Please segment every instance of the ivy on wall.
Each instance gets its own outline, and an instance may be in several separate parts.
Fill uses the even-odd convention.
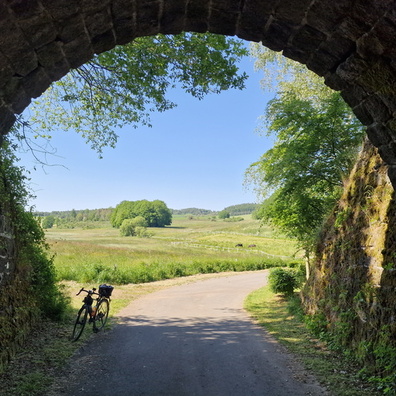
[[[61,319],[65,314],[68,302],[61,292],[56,283],[53,261],[44,238],[44,233],[30,211],[26,210],[29,193],[23,169],[15,165],[17,161],[11,144],[5,139],[0,149],[0,369],[4,366],[24,342],[34,324],[43,316],[56,320]]]

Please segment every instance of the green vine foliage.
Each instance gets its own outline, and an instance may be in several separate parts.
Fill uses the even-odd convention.
[[[15,165],[18,160],[13,153],[15,149],[6,139],[0,150],[0,212],[11,226],[13,249],[13,274],[5,281],[15,293],[25,293],[29,306],[36,306],[40,314],[53,319],[62,319],[69,305],[67,299],[62,293],[56,282],[55,268],[46,243],[43,230],[30,211],[26,210],[27,200],[31,195],[27,187],[27,178],[24,174],[24,169]],[[23,283],[25,290],[18,290]],[[18,278],[18,283],[14,282]]]

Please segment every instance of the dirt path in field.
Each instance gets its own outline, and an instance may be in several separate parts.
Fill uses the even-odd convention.
[[[68,373],[49,394],[72,396],[87,394],[126,396],[158,396],[240,396],[255,395],[278,396],[327,395],[326,390],[320,387],[310,375],[268,335],[250,320],[243,308],[243,301],[246,295],[265,284],[266,272],[257,272],[225,277],[215,278],[173,287],[143,297],[133,302],[121,312],[119,324],[109,331],[98,334],[78,352]]]

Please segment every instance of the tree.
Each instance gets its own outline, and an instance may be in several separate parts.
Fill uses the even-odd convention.
[[[150,113],[156,111],[166,111],[177,105],[167,97],[167,90],[177,86],[201,100],[207,93],[216,93],[232,88],[243,89],[247,77],[246,73],[238,74],[237,62],[248,53],[242,41],[219,35],[183,33],[175,36],[160,35],[139,38],[130,43],[99,55],[89,62],[71,72],[61,80],[53,84],[40,99],[29,107],[30,117],[28,121],[20,120],[17,136],[25,141],[28,128],[32,128],[35,136],[49,137],[56,130],[73,130],[81,134],[87,143],[100,154],[105,146],[115,147],[117,140],[116,129],[128,124],[133,126],[144,125],[151,126]]]
[[[111,219],[111,223],[113,227],[118,228],[122,225],[125,219],[133,219],[139,216],[145,219],[147,227],[163,227],[172,223],[172,216],[171,212],[163,201],[157,200],[151,202],[147,200],[141,200],[137,201],[123,201],[117,205],[112,214]]]
[[[274,99],[270,101],[266,109],[264,125],[267,129],[267,134],[275,137],[274,147],[269,150],[256,162],[251,165],[246,173],[246,178],[257,186],[257,192],[264,197],[270,196],[256,213],[257,217],[271,223],[289,236],[296,238],[308,258],[316,238],[317,231],[326,215],[339,197],[342,189],[344,175],[348,173],[355,159],[364,135],[364,130],[340,95],[326,87],[321,78],[299,65],[271,53],[267,50],[259,49],[259,65],[267,70],[272,61],[278,66],[271,78],[272,82],[278,78],[284,78],[278,84],[278,90]]]
[[[219,212],[218,216],[221,220],[222,219],[230,218],[230,214],[227,210],[223,210]]]
[[[172,221],[172,213],[170,209],[168,209],[168,208],[164,202],[160,200],[156,200],[152,202],[154,209],[156,217],[154,226],[159,227],[166,225],[171,225]]]
[[[42,221],[42,228],[47,229],[52,228],[55,223],[55,217],[51,215],[44,217],[44,219]]]

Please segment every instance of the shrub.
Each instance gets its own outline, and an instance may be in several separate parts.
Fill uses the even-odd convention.
[[[269,277],[269,283],[271,290],[275,293],[279,293],[288,296],[292,295],[295,289],[300,286],[301,280],[300,282],[299,277],[297,271],[293,269],[275,268],[271,270]]]
[[[120,232],[121,236],[146,236],[146,235],[144,231],[145,230],[147,225],[147,221],[141,216],[138,216],[132,219],[127,219],[123,220],[123,221],[120,228]]]
[[[225,219],[230,218],[230,213],[228,211],[224,210],[223,210],[219,212],[218,217],[221,219]]]

